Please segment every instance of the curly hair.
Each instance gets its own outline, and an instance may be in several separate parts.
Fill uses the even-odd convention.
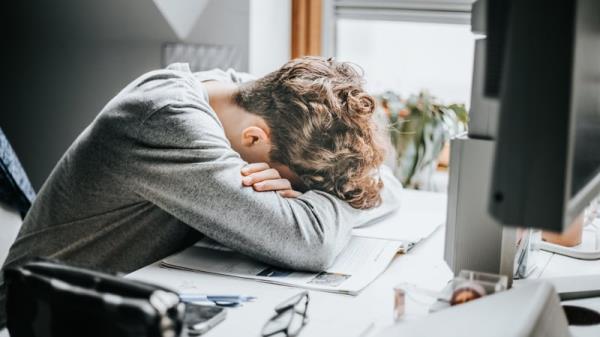
[[[271,130],[272,148],[270,154],[271,160],[289,167],[309,189],[320,190],[334,195],[350,204],[353,208],[364,209],[376,206],[381,203],[380,190],[384,186],[376,171],[383,161],[383,149],[372,117],[375,106],[375,99],[364,91],[362,75],[351,64],[318,57],[304,57],[289,61],[279,69],[255,81],[241,85],[234,97],[235,102],[242,108],[263,118]]]

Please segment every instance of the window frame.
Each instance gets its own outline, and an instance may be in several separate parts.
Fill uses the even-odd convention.
[[[467,25],[471,23],[471,8],[474,0],[378,0],[374,1],[364,0],[322,0],[321,45],[321,55],[329,57],[337,55],[336,48],[336,28],[337,20],[341,18],[367,20],[404,21],[407,22],[438,23]]]

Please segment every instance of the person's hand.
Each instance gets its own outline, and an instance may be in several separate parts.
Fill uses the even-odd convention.
[[[255,191],[263,192],[266,191],[275,191],[283,197],[296,197],[302,194],[301,193],[292,189],[292,186],[289,180],[281,177],[279,172],[275,169],[270,167],[268,163],[254,163],[246,165],[242,168],[241,172],[243,176],[242,183],[245,186],[252,186]]]

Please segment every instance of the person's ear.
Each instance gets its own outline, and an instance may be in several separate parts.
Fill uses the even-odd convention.
[[[261,128],[256,126],[251,126],[246,128],[242,132],[242,138],[241,142],[243,146],[250,147],[257,145],[266,145],[270,143],[270,138],[267,132]]]

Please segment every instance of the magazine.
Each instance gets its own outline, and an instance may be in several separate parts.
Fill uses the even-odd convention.
[[[162,266],[191,271],[205,272],[238,277],[271,283],[280,284],[315,290],[356,295],[383,272],[403,245],[402,241],[391,240],[353,236],[348,244],[330,267],[323,271],[314,273],[293,271],[274,267],[257,261],[222,246],[208,239],[203,239],[193,246],[162,261]]]

